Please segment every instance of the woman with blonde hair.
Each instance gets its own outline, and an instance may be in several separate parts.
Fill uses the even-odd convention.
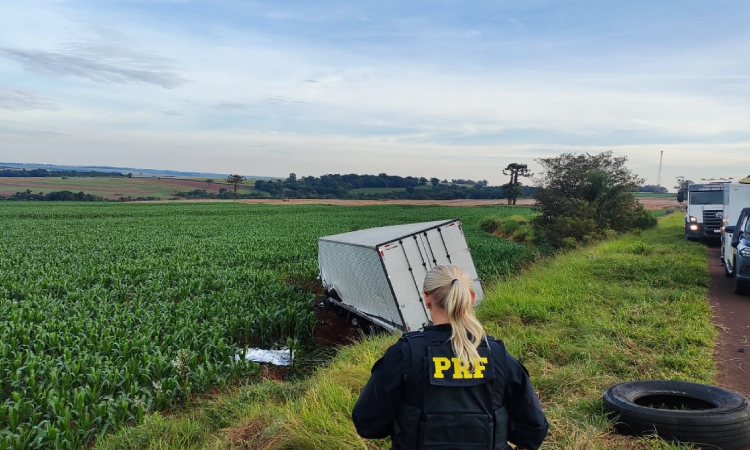
[[[545,438],[548,426],[525,367],[507,353],[502,342],[486,335],[482,326],[474,314],[475,293],[470,275],[463,269],[454,265],[433,267],[426,276],[423,289],[424,302],[432,318],[432,325],[419,332],[405,333],[373,366],[371,375],[354,408],[352,419],[360,436],[370,439],[392,437],[392,449],[405,450],[419,449],[428,450],[469,449],[506,450],[510,441],[519,448],[537,449]]]

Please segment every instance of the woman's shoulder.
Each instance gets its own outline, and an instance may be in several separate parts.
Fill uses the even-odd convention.
[[[499,350],[503,352],[506,352],[505,345],[503,341],[502,340],[490,335],[487,335],[486,338],[487,341],[489,346],[494,350]]]

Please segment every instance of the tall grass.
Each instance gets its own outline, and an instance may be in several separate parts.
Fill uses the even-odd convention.
[[[504,340],[510,352],[522,360],[529,369],[552,427],[544,449],[687,449],[652,438],[634,439],[614,435],[601,410],[601,394],[609,385],[626,380],[660,378],[710,382],[716,373],[711,354],[715,335],[706,298],[709,280],[705,247],[683,241],[681,217],[671,216],[662,219],[658,228],[578,250],[538,264],[521,275],[487,289],[487,297],[477,312],[490,333]],[[99,449],[172,448],[175,436],[191,436],[195,429],[203,430],[197,440],[186,439],[182,448],[203,449],[236,448],[263,449],[389,449],[387,441],[367,441],[358,437],[348,416],[374,362],[398,336],[382,334],[341,350],[334,362],[304,381],[284,384],[269,381],[248,386],[206,402],[182,416],[150,418],[144,425],[101,440]],[[142,437],[135,447],[133,435]]]

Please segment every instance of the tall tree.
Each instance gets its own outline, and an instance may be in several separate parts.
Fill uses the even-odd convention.
[[[507,199],[509,205],[513,204],[514,205],[516,204],[516,200],[519,196],[523,194],[523,188],[519,185],[514,184],[510,183],[506,183],[501,187],[501,191]]]
[[[502,170],[502,174],[510,176],[509,186],[503,190],[509,194],[507,203],[515,205],[517,198],[523,191],[522,189],[517,189],[521,186],[518,180],[519,177],[530,177],[534,174],[530,172],[526,164],[512,163]]]
[[[234,193],[236,199],[237,197],[237,192],[239,188],[240,185],[246,181],[245,177],[238,174],[231,174],[226,179],[227,183],[232,184],[234,188]]]
[[[206,179],[205,181],[209,186],[210,189],[211,184],[215,182],[214,181],[213,179]]]
[[[430,179],[431,185],[432,183],[433,188],[437,188],[440,183],[440,180],[437,178],[434,177]]]

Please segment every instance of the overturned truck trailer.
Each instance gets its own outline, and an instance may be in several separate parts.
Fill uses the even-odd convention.
[[[450,264],[459,266],[468,271],[473,280],[477,305],[483,298],[483,291],[459,219],[373,228],[319,238],[319,265],[323,286],[330,295],[332,300],[340,306],[374,323],[391,330],[415,331],[431,323],[429,311],[424,304],[422,289],[426,273],[435,266]]]

